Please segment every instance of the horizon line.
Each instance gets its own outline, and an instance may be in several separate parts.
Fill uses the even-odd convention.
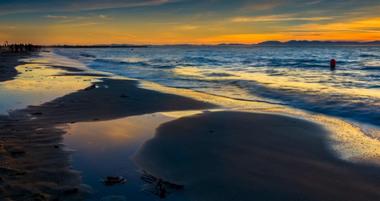
[[[95,44],[97,43],[91,44],[47,44],[41,45],[43,44],[25,43],[9,43],[7,40],[0,45],[0,46],[4,46],[5,43],[12,45],[13,44],[30,44],[38,46],[47,47],[53,47],[74,46],[72,47],[79,46],[114,46],[168,46],[209,46],[232,45],[259,45],[265,43],[274,42],[272,43],[285,44],[291,42],[306,42],[313,43],[311,42],[322,43],[354,43],[361,44],[376,43],[380,43],[380,39],[376,40],[283,40],[285,41],[279,40],[267,40],[255,43],[233,43],[235,42],[227,43],[229,42],[223,43],[172,43],[174,44],[167,43],[160,44],[138,43],[113,43]]]

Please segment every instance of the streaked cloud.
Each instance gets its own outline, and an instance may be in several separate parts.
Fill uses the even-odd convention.
[[[380,18],[378,12],[380,5],[380,0],[309,0],[236,0],[232,1],[224,0],[32,0],[0,0],[0,41],[30,42],[48,44],[61,44],[66,43],[75,44],[124,43],[164,44],[185,43],[203,44],[208,43],[254,43],[266,40],[290,40],[295,39],[310,40],[380,40]]]
[[[109,19],[111,18],[107,15],[99,14],[101,15],[98,15],[99,18],[104,19]]]
[[[46,18],[52,21],[52,23],[57,24],[68,24],[71,26],[82,26],[80,25],[87,26],[89,25],[102,24],[100,23],[111,19],[108,15],[98,14],[100,15],[75,16],[57,15],[49,15],[43,16]],[[96,24],[92,21],[97,20]]]
[[[243,5],[242,10],[244,11],[248,11],[252,12],[257,11],[264,11],[273,9],[280,6],[284,4],[284,2],[282,1],[272,1],[268,2],[250,2]]]
[[[8,30],[13,30],[17,29],[17,26],[7,25],[6,26],[2,26],[1,29]]]
[[[58,15],[47,15],[44,17],[51,19],[68,19],[69,17],[68,16]]]
[[[307,5],[314,5],[319,4],[323,1],[321,0],[318,0],[314,1],[306,2]]]
[[[0,1],[0,15],[5,15],[17,13],[27,13],[50,12],[68,12],[89,11],[111,9],[116,8],[120,9],[121,8],[146,7],[153,6],[157,6],[173,2],[177,2],[181,0],[105,0],[64,0],[66,1],[60,0],[45,1],[43,0],[36,0],[32,2],[25,0],[17,0],[13,1]]]
[[[155,6],[173,2],[173,0],[110,0],[106,1],[102,0],[82,0],[80,1],[73,1],[72,4],[67,5],[66,9],[77,11],[80,10],[99,10],[117,8],[141,7],[148,6]]]
[[[315,32],[367,32],[380,33],[380,17],[376,17],[378,18],[373,18],[361,19],[350,21],[349,20],[344,22],[336,22],[325,24],[308,24],[296,26],[291,28],[290,31],[297,32],[304,32],[305,30]],[[380,40],[380,36],[379,34],[379,38]]]
[[[331,20],[335,18],[331,17],[294,17],[294,15],[269,15],[267,16],[253,16],[255,17],[245,16],[235,17],[230,20],[233,22],[241,23],[252,22],[274,22],[293,21],[318,21]]]
[[[185,31],[189,31],[198,29],[199,27],[200,26],[192,25],[180,25],[182,26],[178,26],[177,29]]]
[[[103,24],[99,22],[85,22],[83,23],[75,23],[67,25],[66,24],[66,28],[69,27],[80,27],[93,26]]]

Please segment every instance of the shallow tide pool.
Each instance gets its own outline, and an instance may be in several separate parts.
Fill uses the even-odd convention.
[[[150,139],[154,136],[156,128],[161,124],[175,119],[184,116],[200,113],[202,111],[185,111],[183,112],[176,112],[158,113],[135,116],[120,119],[105,121],[77,123],[65,126],[67,133],[64,137],[64,143],[68,149],[73,150],[72,159],[72,168],[81,172],[82,178],[82,182],[91,188],[91,194],[88,199],[89,201],[98,200],[115,200],[119,201],[130,200],[159,200],[160,198],[151,191],[155,187],[141,180],[142,170],[137,167],[132,159],[134,155],[145,141]],[[105,185],[101,180],[108,176],[121,176],[126,179],[126,183],[109,186]],[[182,195],[181,191],[169,194],[166,200],[186,200]]]

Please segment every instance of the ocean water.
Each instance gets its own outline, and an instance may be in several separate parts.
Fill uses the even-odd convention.
[[[228,46],[210,47],[205,46],[163,47],[133,48],[108,48],[78,49],[53,49],[54,53],[78,60],[94,70],[112,73],[118,75],[155,82],[167,86],[179,88],[185,88],[225,97],[242,100],[271,102],[305,110],[339,117],[377,126],[380,126],[380,47],[367,46],[295,47],[232,47]],[[329,60],[334,57],[337,61],[337,67],[335,71],[331,71],[329,67]]]

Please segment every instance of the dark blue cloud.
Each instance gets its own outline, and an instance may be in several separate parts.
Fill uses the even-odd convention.
[[[179,17],[188,15],[197,16],[206,16],[212,18],[239,16],[254,16],[280,14],[295,14],[306,17],[313,16],[343,16],[357,12],[357,15],[376,15],[377,13],[367,9],[380,8],[380,0],[284,0],[274,0],[270,1],[260,0],[169,0],[0,0],[0,15],[27,13],[43,13],[47,14],[62,13],[69,13],[109,11],[113,11],[121,13],[127,10],[136,15],[142,15],[161,12],[170,15]]]
[[[16,13],[45,12],[75,12],[79,11],[102,10],[120,8],[146,7],[151,6],[157,6],[169,3],[179,1],[177,0],[105,0],[65,0],[32,0],[34,1],[26,0],[0,0],[0,15]]]

